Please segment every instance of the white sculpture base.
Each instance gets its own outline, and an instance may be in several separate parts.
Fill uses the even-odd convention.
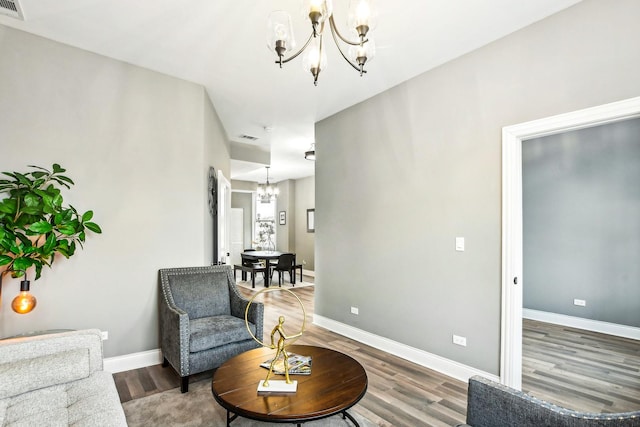
[[[264,386],[264,380],[259,382],[257,390],[259,392],[278,392],[293,393],[297,391],[297,381],[295,380],[289,384],[284,380],[270,380],[267,387]]]

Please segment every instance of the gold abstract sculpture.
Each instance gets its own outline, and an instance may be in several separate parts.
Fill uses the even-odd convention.
[[[286,347],[302,336],[306,323],[306,311],[302,302],[297,295],[288,289],[280,288],[265,288],[254,295],[249,301],[245,310],[245,325],[251,337],[262,346],[277,350],[272,360],[266,377],[261,385],[264,387],[269,387],[269,378],[274,374],[273,369],[279,357],[283,357],[286,384],[292,384],[289,375],[289,355],[287,352]],[[268,345],[254,335],[249,327],[248,316],[249,309],[254,300],[259,294],[277,291],[287,292],[295,297],[301,308],[303,316],[302,326],[299,332],[291,336],[286,335],[284,328],[285,318],[283,315],[279,316],[279,320],[277,324],[273,329],[270,336],[271,343]],[[276,332],[279,336],[276,344],[275,340]]]

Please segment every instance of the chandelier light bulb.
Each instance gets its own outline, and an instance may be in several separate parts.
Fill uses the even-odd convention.
[[[364,65],[369,62],[374,58],[376,49],[375,48],[375,43],[373,39],[369,38],[368,41],[359,45],[349,47],[349,57],[360,67],[361,73],[364,72]]]
[[[295,40],[292,27],[291,19],[288,13],[284,11],[279,10],[271,13],[269,16],[267,28],[267,46],[270,51],[275,51],[281,61],[286,52],[288,52],[295,48]]]
[[[312,25],[314,37],[322,32],[322,25],[332,13],[332,0],[305,0],[302,4],[303,9],[302,10],[303,14],[309,19]]]
[[[348,27],[356,30],[361,38],[364,39],[369,31],[374,29],[377,23],[376,14],[371,0],[351,0],[350,3],[348,18]]]
[[[368,25],[371,12],[370,8],[368,3],[364,1],[360,1],[357,6],[356,9],[355,17],[357,25]]]
[[[312,43],[304,54],[302,64],[304,70],[310,72],[314,78],[314,85],[317,85],[317,80],[320,72],[327,69],[327,59],[326,54],[322,46],[323,37],[321,36]]]
[[[322,7],[324,2],[321,0],[310,0],[310,13],[313,12],[317,12],[321,13],[322,11]]]

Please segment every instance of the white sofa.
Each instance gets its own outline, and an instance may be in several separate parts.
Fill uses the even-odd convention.
[[[127,426],[123,409],[111,374],[103,370],[103,359],[101,333],[96,329],[91,329],[0,340],[0,426],[98,426],[102,427]]]

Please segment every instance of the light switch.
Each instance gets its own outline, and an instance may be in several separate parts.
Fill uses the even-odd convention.
[[[464,237],[456,237],[455,242],[455,247],[456,251],[464,251],[465,249],[465,244]]]

